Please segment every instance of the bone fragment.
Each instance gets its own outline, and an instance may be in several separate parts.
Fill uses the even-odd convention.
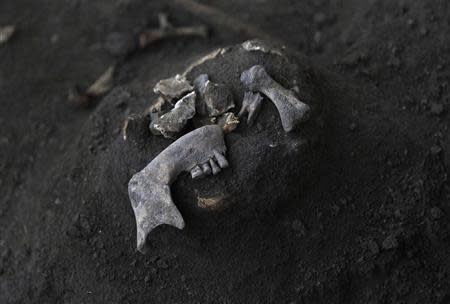
[[[308,120],[310,113],[310,107],[306,104],[297,99],[292,91],[285,88],[269,76],[263,67],[259,65],[255,65],[241,74],[241,81],[246,88],[254,92],[260,92],[267,96],[275,105],[279,112],[283,128],[287,132],[294,130],[299,124]]]
[[[182,97],[185,93],[193,91],[194,88],[186,78],[186,77],[178,74],[173,77],[161,80],[156,84],[153,90],[154,92],[162,97],[168,101]]]
[[[208,163],[212,166],[216,166],[216,169],[212,168],[213,174],[217,174],[220,170],[215,162],[218,153],[223,156],[226,151],[223,132],[219,126],[215,125],[209,125],[197,129],[181,137],[165,149],[157,156],[141,171],[135,174],[131,179],[128,186],[129,197],[133,208],[136,219],[137,231],[137,249],[142,252],[145,252],[145,244],[147,235],[156,227],[163,224],[171,225],[179,229],[184,229],[185,223],[179,211],[173,202],[170,191],[170,186],[176,179],[179,174],[184,171],[190,172],[197,166],[203,167],[204,164]]]
[[[204,63],[211,60],[216,58],[218,55],[222,55],[226,53],[228,49],[224,48],[219,48],[203,56],[197,60],[195,61],[190,65],[188,67],[183,73],[182,75],[186,76],[189,73],[195,68]]]
[[[168,16],[162,13],[158,15],[159,23],[159,29],[151,29],[143,31],[139,36],[139,47],[144,48],[150,44],[163,39],[177,37],[188,36],[192,37],[195,36],[199,37],[206,38],[208,34],[208,30],[207,27],[202,25],[196,26],[174,27],[168,20]]]
[[[226,134],[230,133],[236,129],[240,121],[239,120],[232,112],[227,112],[220,116],[217,122],[218,125],[221,126],[225,134]]]
[[[239,118],[246,114],[248,114],[247,120],[247,124],[250,126],[253,124],[262,106],[262,102],[263,98],[259,93],[247,92],[245,92],[242,104],[242,106],[238,114]]]
[[[195,116],[196,112],[195,106],[196,96],[196,92],[191,92],[176,103],[174,108],[170,111],[155,119],[151,122],[149,127],[151,132],[155,135],[162,135],[167,138],[172,138],[174,137],[183,130],[189,120]]]
[[[204,74],[200,74],[194,81],[194,84],[196,91],[199,95],[198,105],[197,106],[198,110],[201,115],[206,115],[210,117],[218,116],[226,112],[235,106],[233,96],[231,91],[228,86],[224,84],[220,84],[216,83],[210,81],[208,75]]]
[[[101,96],[107,93],[113,88],[114,82],[115,65],[111,65],[86,91],[86,95],[90,96],[95,97]]]
[[[272,46],[268,43],[258,39],[252,39],[254,40],[249,40],[242,43],[241,45],[244,50],[249,51],[259,51],[270,54],[275,54],[280,56],[284,56],[281,50],[273,46]]]
[[[16,30],[16,27],[13,25],[8,25],[6,26],[0,26],[0,45],[4,44],[10,40],[14,34]]]

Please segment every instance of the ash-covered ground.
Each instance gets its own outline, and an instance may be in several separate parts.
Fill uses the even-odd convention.
[[[0,25],[15,24],[16,31],[10,40],[0,46],[0,192],[0,303],[446,303],[450,303],[450,194],[447,174],[450,149],[449,124],[450,88],[450,3],[446,1],[315,0],[301,1],[202,1],[174,0],[168,1],[6,0],[0,2]],[[157,150],[168,143],[163,139],[152,139],[149,132],[129,133],[138,144],[132,145],[123,140],[122,125],[129,115],[141,113],[157,99],[152,89],[157,81],[183,71],[192,61],[214,49],[252,39],[256,34],[304,54],[321,76],[314,82],[328,109],[326,133],[320,135],[325,144],[315,164],[302,175],[312,179],[298,185],[299,195],[271,206],[272,193],[280,190],[275,163],[289,160],[284,154],[258,171],[265,178],[264,187],[252,186],[259,201],[266,192],[271,208],[247,208],[244,219],[234,220],[239,208],[210,220],[207,215],[185,210],[186,230],[161,227],[152,232],[150,253],[143,255],[135,250],[135,221],[127,191],[128,178],[143,166]],[[111,33],[121,32],[127,38],[145,28],[157,28],[160,12],[167,12],[174,26],[207,25],[211,30],[208,38],[172,38],[154,43],[126,58],[112,55]],[[83,108],[67,100],[73,86],[88,87],[113,63],[119,61],[112,91]],[[174,199],[182,205],[191,181],[185,176],[175,186]],[[281,162],[278,170],[290,167]],[[232,177],[233,168],[223,176]],[[261,116],[270,115],[270,107]],[[303,176],[295,172],[295,181]]]

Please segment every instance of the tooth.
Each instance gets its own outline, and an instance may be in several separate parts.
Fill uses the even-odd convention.
[[[214,155],[221,169],[226,168],[229,166],[228,162],[224,156],[220,153],[218,151],[214,150]]]
[[[212,169],[212,171],[213,175],[217,175],[221,170],[220,169],[213,159],[210,159],[209,162]]]
[[[212,170],[209,164],[210,163],[205,163],[201,165],[201,168],[204,174],[206,175],[210,175],[212,172]]]
[[[190,171],[192,179],[197,179],[203,176],[203,172],[201,168],[198,166],[196,166]]]
[[[308,120],[311,110],[309,106],[297,99],[292,91],[285,88],[278,83],[269,76],[263,67],[259,65],[255,65],[241,74],[241,81],[248,90],[260,92],[267,96],[275,105],[279,112],[283,128],[287,133],[293,130],[300,124]]]
[[[247,113],[248,113],[247,123],[250,127],[253,124],[261,108],[262,104],[263,97],[258,93],[249,92],[245,92],[242,104],[242,106],[238,114],[238,117],[240,117]]]

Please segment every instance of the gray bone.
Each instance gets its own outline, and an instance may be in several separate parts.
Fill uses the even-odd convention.
[[[218,116],[226,112],[235,106],[234,101],[231,91],[227,85],[215,83],[210,81],[207,74],[200,74],[194,81],[194,86],[196,91],[199,95],[198,110],[200,114],[205,115],[212,117]]]
[[[161,80],[156,84],[153,90],[155,93],[163,97],[165,100],[170,101],[174,99],[178,99],[188,92],[193,91],[194,88],[186,78],[187,77],[177,74],[176,76],[169,78]]]
[[[196,112],[195,104],[196,100],[196,92],[192,92],[187,95],[177,102],[172,110],[152,120],[149,127],[151,132],[155,135],[162,135],[167,138],[172,138],[176,136],[180,132],[181,132],[186,125],[189,119],[193,118],[195,116]]]
[[[242,106],[238,114],[239,118],[246,114],[247,113],[248,114],[247,123],[250,127],[253,124],[261,108],[262,104],[263,97],[258,93],[249,92],[245,92],[242,104]]]
[[[292,91],[285,88],[269,76],[263,67],[259,65],[255,65],[241,74],[241,82],[250,90],[254,92],[259,91],[268,97],[275,105],[279,112],[283,128],[287,132],[294,130],[299,124],[308,120],[310,113],[310,107],[306,104],[297,99]]]
[[[213,160],[217,152],[221,155],[225,154],[226,150],[223,131],[218,125],[209,125],[197,129],[181,137],[165,149],[156,157],[141,171],[135,174],[131,179],[128,186],[129,197],[135,214],[137,229],[137,249],[142,252],[145,252],[145,244],[147,235],[156,227],[163,224],[171,225],[179,229],[184,229],[185,223],[179,211],[173,202],[170,191],[170,186],[176,179],[179,174],[184,171],[190,172],[200,164],[204,164],[210,161],[211,166],[217,166],[216,170],[212,169],[214,174],[217,174],[220,170]]]

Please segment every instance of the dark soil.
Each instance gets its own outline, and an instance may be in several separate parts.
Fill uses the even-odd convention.
[[[214,19],[177,8],[174,1],[9,0],[0,2],[0,24],[17,24],[18,32],[7,44],[0,47],[0,121],[2,128],[0,135],[0,303],[446,303],[450,303],[450,192],[447,174],[450,151],[449,123],[450,89],[450,3],[446,1],[315,0],[305,1],[201,1],[263,31],[307,56],[324,81],[316,84],[319,91],[325,83],[330,112],[327,118],[326,148],[313,168],[304,176],[318,176],[301,188],[301,195],[229,225],[209,225],[202,215],[188,212],[185,231],[161,225],[151,234],[151,251],[146,256],[135,251],[135,221],[127,193],[127,180],[168,140],[151,138],[148,132],[132,133],[138,144],[133,146],[123,141],[121,131],[124,120],[132,113],[141,113],[156,99],[151,89],[157,81],[183,71],[193,60],[213,49],[253,38],[218,25]],[[175,25],[208,24],[212,31],[209,39],[177,39],[157,43],[129,57],[120,65],[114,90],[87,109],[80,109],[67,101],[67,91],[75,85],[88,86],[116,59],[105,48],[106,37],[113,32],[134,34],[147,25],[157,27],[157,12],[167,11]],[[183,177],[174,189],[176,201],[182,206],[184,185],[191,181]]]

